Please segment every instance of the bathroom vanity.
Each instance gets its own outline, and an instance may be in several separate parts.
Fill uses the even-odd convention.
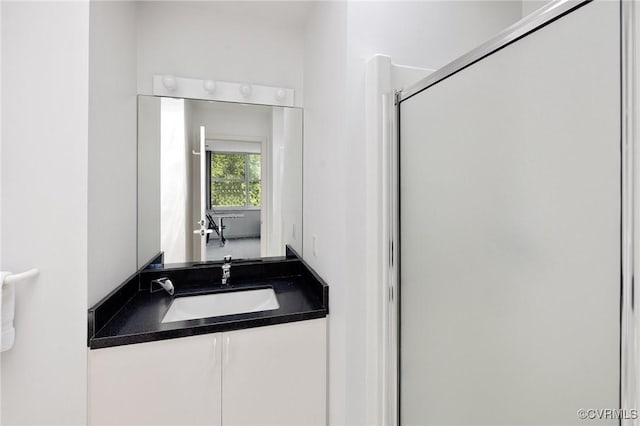
[[[138,96],[138,211],[137,266],[140,270],[89,310],[89,420],[90,425],[326,425],[326,391],[328,286],[296,253],[302,251],[302,109],[277,105],[254,105],[179,98],[172,96]],[[230,255],[252,260],[220,260]]]
[[[316,425],[326,424],[326,317],[328,313],[328,287],[318,275],[291,250],[286,250],[289,256],[232,262],[231,275],[226,285],[222,284],[222,263],[163,265],[143,269],[89,311],[89,424],[177,425],[181,424],[234,425]],[[169,278],[174,288],[174,295],[151,283],[159,278]],[[205,317],[208,308],[214,305],[221,315]]]

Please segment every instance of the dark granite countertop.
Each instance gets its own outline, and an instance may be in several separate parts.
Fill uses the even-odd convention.
[[[328,285],[303,261],[299,257],[272,258],[233,263],[231,283],[225,286],[221,284],[220,262],[193,265],[171,265],[166,268],[157,267],[140,271],[89,310],[89,331],[88,346],[93,349],[210,333],[249,328],[324,317],[328,314]],[[180,297],[243,290],[257,288],[273,288],[280,308],[273,310],[165,323],[161,322],[175,297]],[[169,277],[175,286],[175,294],[171,297],[165,290],[150,292],[150,281],[160,277]]]

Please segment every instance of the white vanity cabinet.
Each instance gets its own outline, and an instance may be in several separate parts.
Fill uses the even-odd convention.
[[[91,350],[89,354],[89,425],[221,425],[225,426],[254,425],[326,425],[326,318],[316,319],[233,331]]]

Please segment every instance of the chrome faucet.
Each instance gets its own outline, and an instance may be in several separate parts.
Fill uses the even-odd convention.
[[[222,266],[222,285],[228,285],[228,280],[230,279],[231,275],[231,261],[232,257],[231,255],[228,255],[224,256],[224,262],[225,262]]]
[[[163,288],[170,295],[174,295],[174,287],[170,279],[166,277],[162,277],[151,281],[151,291],[152,293],[156,291],[158,291],[153,289],[153,284],[156,284]]]

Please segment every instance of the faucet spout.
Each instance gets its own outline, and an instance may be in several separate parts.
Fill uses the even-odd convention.
[[[170,279],[166,277],[162,277],[151,281],[151,292],[152,292],[156,291],[153,289],[153,284],[156,284],[163,288],[168,294],[173,296],[174,294],[174,288],[173,284]]]

